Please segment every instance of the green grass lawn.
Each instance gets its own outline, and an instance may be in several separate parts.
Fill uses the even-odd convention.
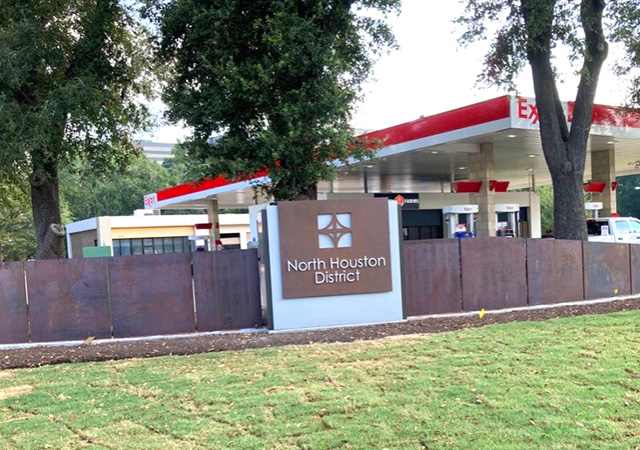
[[[0,372],[0,449],[9,449],[263,449],[545,449],[634,449],[640,446],[640,310],[609,315],[558,319],[543,323],[513,323],[435,335],[412,336],[369,342],[278,348],[177,357],[54,366]]]

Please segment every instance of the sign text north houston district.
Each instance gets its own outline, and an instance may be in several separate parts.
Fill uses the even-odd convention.
[[[382,257],[372,258],[363,255],[363,257],[354,259],[330,258],[326,260],[315,258],[308,261],[287,260],[287,272],[313,272],[314,280],[315,284],[351,283],[360,281],[360,269],[383,267],[387,265],[386,258]]]

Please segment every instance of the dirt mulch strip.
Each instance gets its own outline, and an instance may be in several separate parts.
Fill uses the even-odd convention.
[[[640,298],[602,303],[566,306],[544,309],[516,311],[498,314],[487,314],[481,319],[478,315],[453,317],[432,317],[398,323],[281,333],[235,333],[216,335],[196,335],[185,337],[148,340],[143,340],[71,346],[40,346],[26,349],[0,350],[0,369],[20,368],[62,363],[113,360],[129,358],[150,357],[169,355],[185,355],[209,352],[242,350],[247,349],[291,345],[302,345],[315,343],[348,342],[359,340],[368,340],[397,335],[437,333],[512,321],[543,321],[552,318],[604,313],[640,309]]]

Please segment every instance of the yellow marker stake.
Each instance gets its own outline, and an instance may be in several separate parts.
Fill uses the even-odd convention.
[[[616,289],[618,288],[614,289],[613,293],[614,291],[614,294],[616,294],[618,293],[618,289]]]
[[[479,319],[480,317],[481,319],[484,317],[485,313],[485,310],[484,308],[480,311],[479,315]]]

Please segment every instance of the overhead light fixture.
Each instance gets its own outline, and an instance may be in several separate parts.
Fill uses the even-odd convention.
[[[607,141],[607,144],[613,144],[616,142],[612,140],[613,141]]]
[[[432,154],[436,154],[439,152],[437,151],[431,151]]]
[[[375,166],[368,164],[370,165],[365,165],[366,168],[372,168]]]
[[[528,154],[527,156],[530,158],[534,158],[538,155],[532,154]]]
[[[467,168],[463,166],[462,166],[457,168],[460,170],[464,170]]]
[[[633,189],[637,190],[640,190],[640,186],[637,186]]]
[[[510,134],[506,136],[509,138],[514,138],[518,136],[514,134]]]

